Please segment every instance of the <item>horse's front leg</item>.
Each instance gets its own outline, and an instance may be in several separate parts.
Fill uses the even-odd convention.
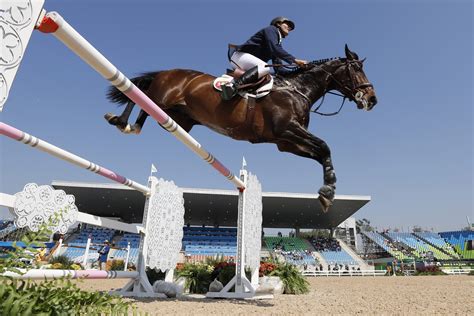
[[[108,113],[104,115],[104,117],[108,122],[110,124],[115,126],[122,132],[127,134],[132,133],[134,133],[132,127],[128,122],[131,113],[135,105],[134,101],[129,100],[125,109],[122,114],[118,116],[112,113]]]
[[[279,136],[279,142],[277,142],[278,147],[281,151],[290,152],[296,155],[313,159],[319,162],[323,166],[324,184],[319,190],[319,199],[322,205],[324,212],[327,212],[334,199],[336,187],[336,176],[331,157],[331,153],[328,145],[321,139],[311,134],[298,124],[282,132]]]

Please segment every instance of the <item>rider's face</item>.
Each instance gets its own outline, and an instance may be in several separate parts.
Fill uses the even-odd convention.
[[[281,23],[279,28],[281,33],[283,34],[281,35],[285,38],[289,33],[292,29],[291,28],[287,23]]]

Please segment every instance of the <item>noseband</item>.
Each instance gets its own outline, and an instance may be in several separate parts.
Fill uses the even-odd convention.
[[[344,85],[343,85],[337,80],[336,80],[333,75],[333,79],[342,88],[349,92],[348,94],[348,98],[352,101],[358,101],[362,98],[363,94],[361,90],[369,87],[373,88],[373,85],[369,82],[363,82],[356,86],[355,83],[355,79],[353,75],[354,71],[350,71],[353,69],[353,64],[358,64],[359,62],[362,63],[361,61],[353,61],[355,60],[350,61],[346,60],[345,64],[343,66],[347,67],[346,68],[347,74],[350,79],[350,83],[352,87],[348,87]]]

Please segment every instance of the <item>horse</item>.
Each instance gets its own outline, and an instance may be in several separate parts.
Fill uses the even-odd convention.
[[[280,152],[289,152],[299,156],[316,160],[323,168],[323,184],[318,192],[323,211],[327,212],[334,199],[336,187],[336,175],[332,161],[330,148],[325,141],[307,131],[312,107],[321,97],[332,90],[339,91],[345,99],[355,102],[358,108],[370,111],[378,103],[373,85],[368,80],[363,70],[364,59],[360,61],[357,54],[351,51],[345,44],[345,58],[334,58],[310,62],[304,67],[300,67],[284,75],[280,74],[275,76],[272,92],[266,96],[258,99],[237,96],[227,101],[222,100],[219,93],[213,86],[214,76],[193,70],[176,69],[146,73],[130,80],[184,129],[187,133],[196,125],[203,125],[216,132],[237,140],[244,140],[254,143],[275,143]],[[107,95],[111,102],[128,105],[120,116],[109,113],[105,115],[106,120],[124,133],[140,133],[148,114],[141,110],[134,125],[129,125],[128,120],[135,104],[116,88],[111,86]]]

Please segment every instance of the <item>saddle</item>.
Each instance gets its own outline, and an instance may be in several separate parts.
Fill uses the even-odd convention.
[[[239,95],[246,99],[249,97],[260,98],[269,94],[272,89],[273,85],[273,77],[269,74],[252,83],[246,84],[239,87]],[[245,71],[239,68],[234,70],[230,69],[226,69],[226,73],[219,77],[214,80],[213,85],[216,90],[221,91],[221,86],[231,81],[240,77]]]

